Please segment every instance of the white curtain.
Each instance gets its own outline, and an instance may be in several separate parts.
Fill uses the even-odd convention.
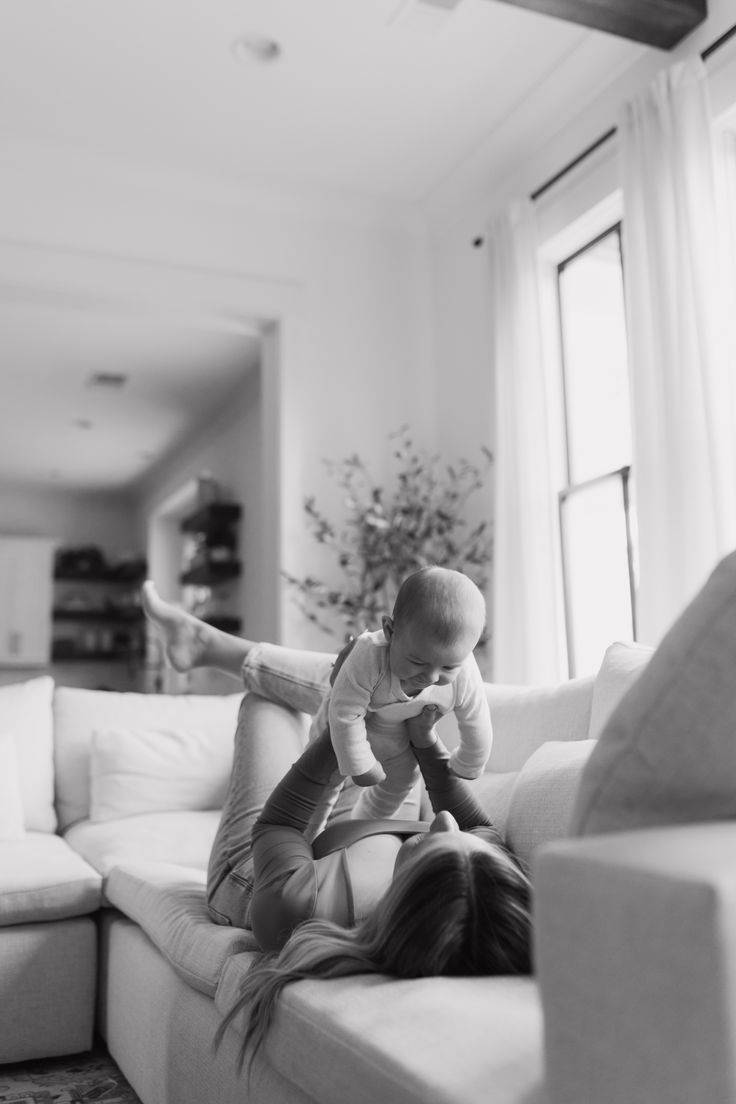
[[[639,538],[638,639],[655,645],[719,559],[736,544],[736,467],[731,370],[733,346],[727,341],[726,326],[736,298],[727,303],[728,285],[719,237],[713,147],[704,65],[698,57],[662,72],[644,93],[623,107],[619,121],[624,203],[624,255],[633,415],[633,466]]]
[[[490,234],[493,280],[494,363],[496,392],[494,573],[493,600],[493,679],[499,682],[524,683],[554,682],[561,676],[555,512],[555,498],[550,475],[548,416],[549,412],[543,367],[537,263],[537,242],[532,201],[518,202],[495,221]]]

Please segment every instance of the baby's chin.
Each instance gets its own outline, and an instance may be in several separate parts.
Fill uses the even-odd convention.
[[[404,680],[399,682],[402,690],[407,696],[411,697],[416,696],[429,686],[432,684],[422,683],[416,680]]]

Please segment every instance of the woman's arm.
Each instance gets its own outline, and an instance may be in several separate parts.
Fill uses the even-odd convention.
[[[325,732],[306,749],[273,790],[253,828],[252,835],[254,886],[250,904],[250,925],[259,944],[266,951],[279,950],[297,924],[313,915],[317,891],[312,845],[305,835],[314,811],[338,794],[344,780],[337,770],[337,762],[328,733]]]
[[[476,827],[493,827],[492,823],[472,794],[468,786],[449,770],[450,755],[433,729],[426,739],[434,737],[433,742],[427,746],[418,746],[412,742],[412,749],[419,765],[434,813],[447,810],[453,816],[462,830],[466,830]],[[425,745],[425,739],[421,739],[421,743]],[[410,742],[412,737],[410,730]]]

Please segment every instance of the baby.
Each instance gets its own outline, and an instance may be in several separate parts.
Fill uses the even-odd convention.
[[[453,709],[458,721],[460,744],[449,758],[454,774],[471,780],[481,774],[491,751],[492,725],[483,680],[473,654],[485,624],[485,602],[477,586],[463,573],[437,567],[426,567],[406,578],[399,591],[391,617],[383,616],[382,630],[362,633],[340,666],[336,665],[334,681],[314,721],[312,735],[329,728],[340,771],[365,789],[351,812],[355,818],[386,818],[397,811],[418,779],[418,769],[403,722],[431,705],[440,715]]]

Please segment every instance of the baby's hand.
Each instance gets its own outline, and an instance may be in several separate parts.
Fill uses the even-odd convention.
[[[437,735],[434,731],[434,725],[439,720],[441,713],[438,707],[430,704],[424,707],[421,713],[416,716],[409,718],[405,721],[410,742],[414,747],[425,748],[433,746],[437,739]]]
[[[368,787],[373,786],[385,780],[386,777],[385,772],[378,762],[373,767],[359,775],[352,777],[356,785],[363,787]]]
[[[465,781],[471,781],[477,779],[483,772],[483,765],[474,766],[470,767],[460,762],[457,750],[456,751],[452,753],[448,765],[448,770],[450,774]]]

